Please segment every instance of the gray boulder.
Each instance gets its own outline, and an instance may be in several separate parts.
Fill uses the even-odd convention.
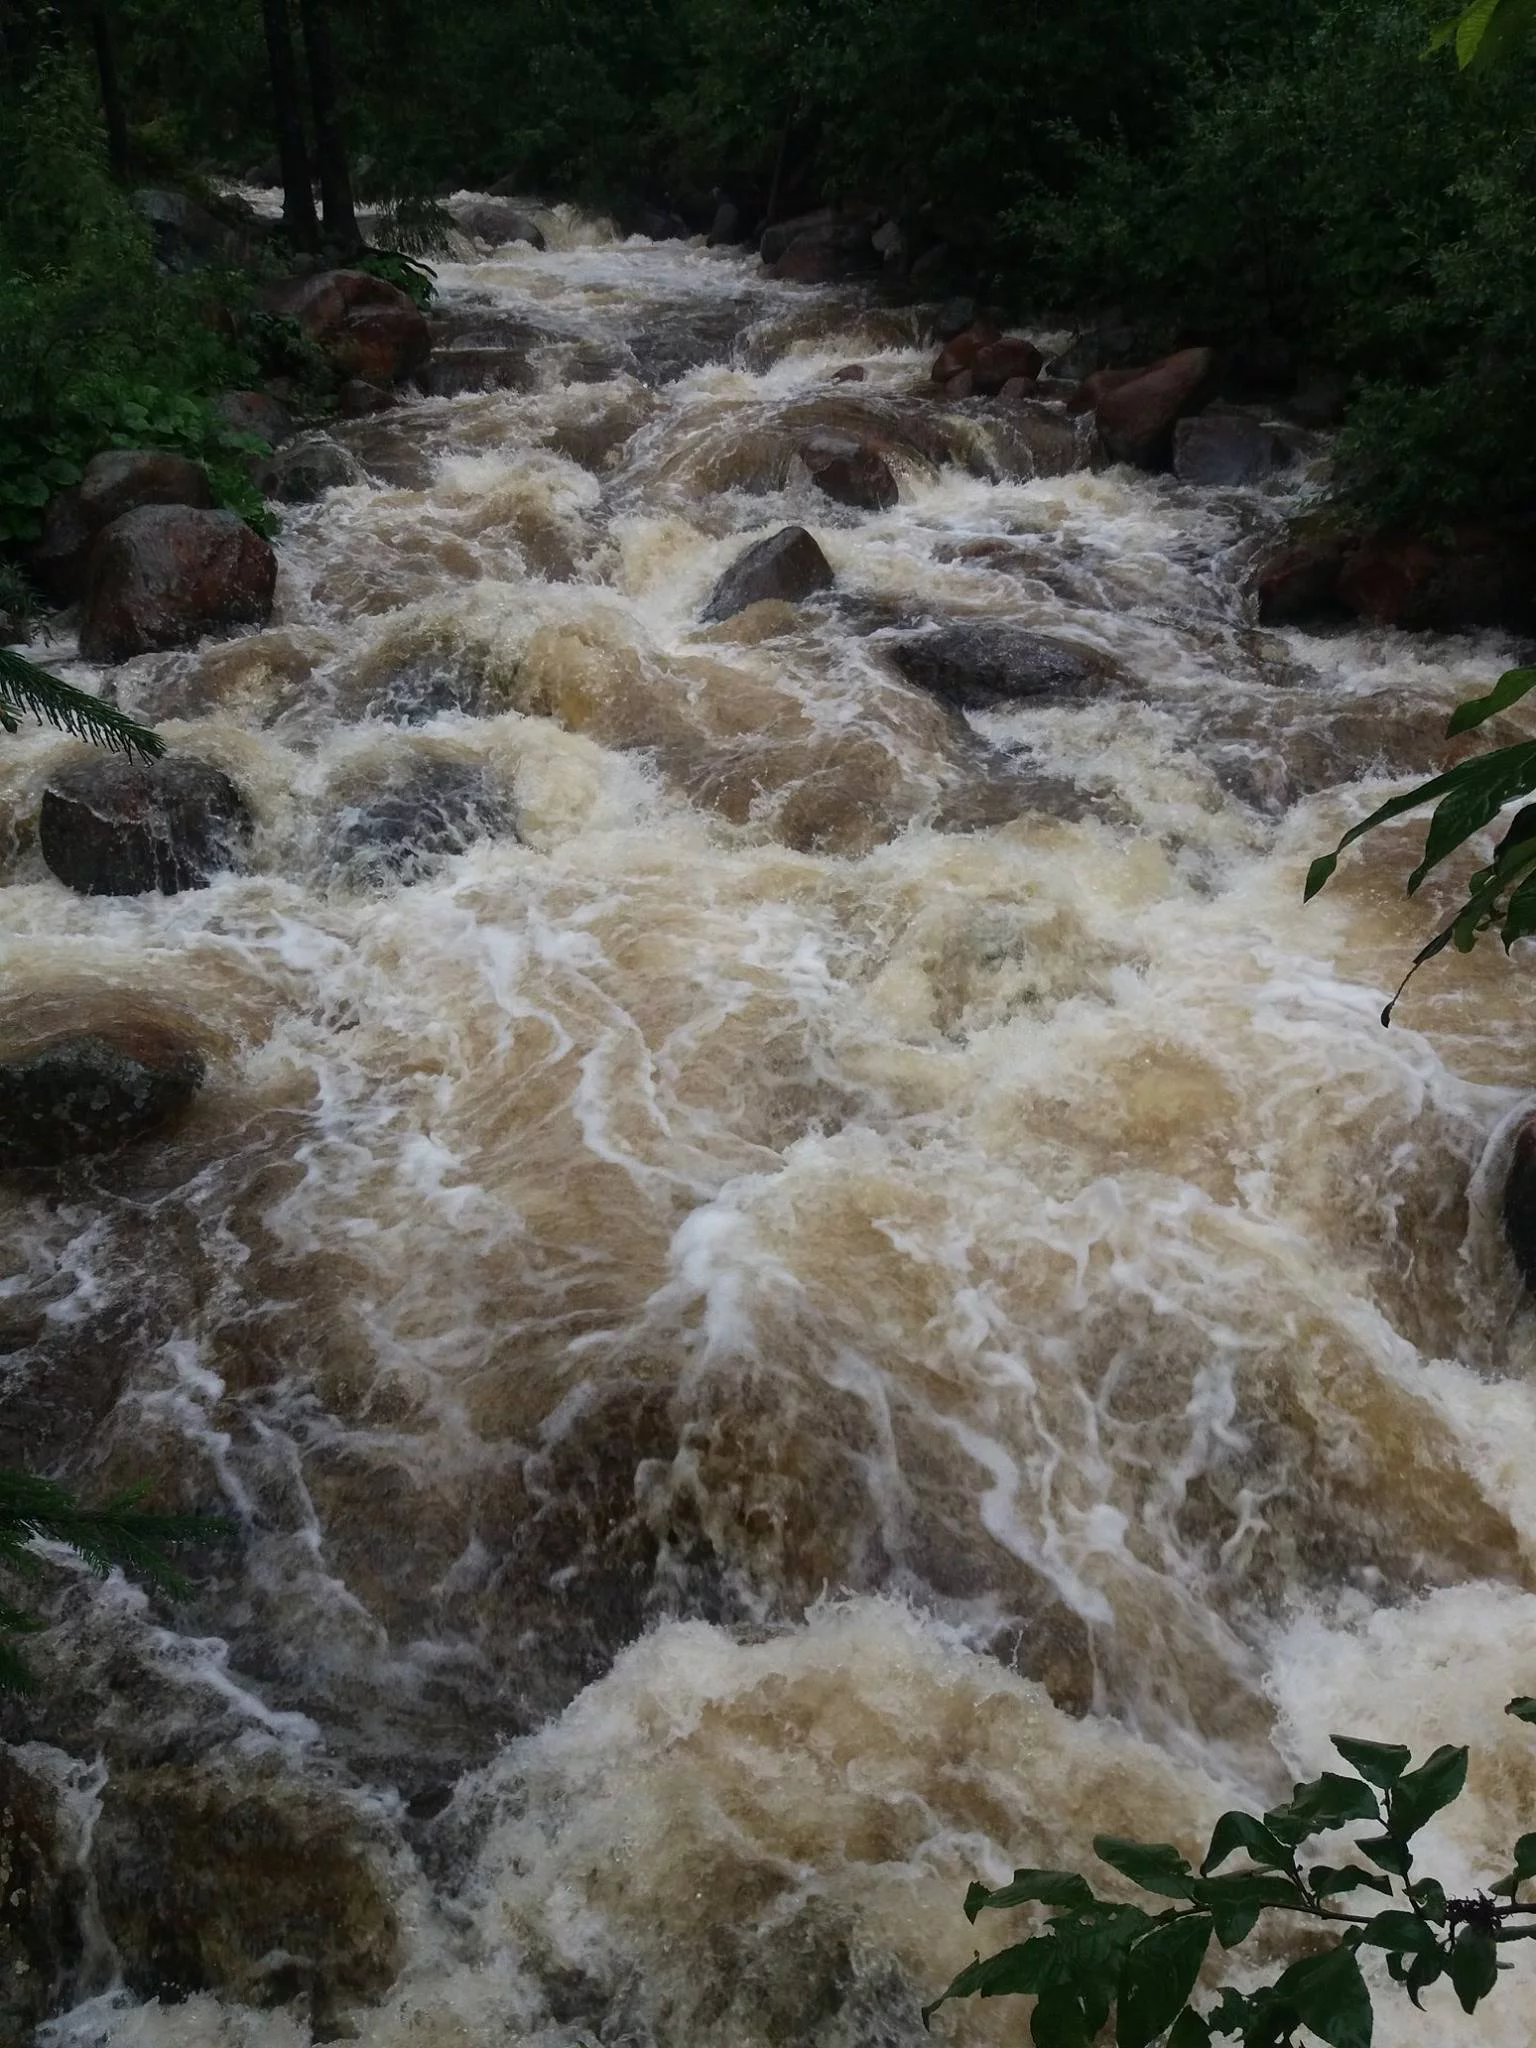
[[[702,616],[706,622],[721,622],[757,602],[773,599],[796,602],[833,585],[834,574],[817,542],[804,528],[792,525],[746,549],[718,580]]]
[[[516,836],[514,811],[488,770],[481,763],[445,757],[412,755],[394,764],[380,785],[359,794],[337,817],[326,850],[335,876],[354,888],[419,880],[431,874],[443,860],[483,838]]]
[[[167,894],[204,886],[215,872],[244,865],[253,828],[245,798],[230,777],[211,764],[178,753],[147,763],[112,754],[95,754],[55,770],[44,792],[39,819],[39,844],[45,862],[58,879],[82,895],[131,895],[157,891]]]
[[[1107,662],[1068,643],[1011,624],[982,621],[950,621],[886,642],[886,650],[903,679],[961,710],[989,710],[1022,701],[1079,696],[1103,684],[1111,673]]]
[[[255,482],[268,498],[295,505],[315,502],[332,489],[361,482],[366,474],[354,454],[326,435],[313,433],[287,443],[257,469]]]

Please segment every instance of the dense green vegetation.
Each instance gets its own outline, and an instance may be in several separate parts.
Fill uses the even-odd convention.
[[[1244,2048],[1289,2048],[1302,2039],[1340,2048],[1372,2048],[1374,2005],[1360,1955],[1380,1950],[1393,1981],[1418,2006],[1429,1988],[1447,1978],[1463,2011],[1471,2015],[1498,1985],[1501,1947],[1536,1938],[1536,1902],[1519,1896],[1536,1874],[1536,1833],[1518,1838],[1505,1876],[1471,1896],[1452,1896],[1438,1879],[1415,1869],[1415,1838],[1465,1787],[1468,1751],[1443,1745],[1415,1768],[1407,1746],[1335,1736],[1333,1745],[1349,1768],[1295,1786],[1291,1800],[1260,1815],[1232,1810],[1219,1819],[1198,1872],[1176,1847],[1101,1834],[1093,1845],[1100,1860],[1162,1907],[1100,1897],[1078,1872],[1023,1869],[1003,1888],[972,1884],[964,1902],[967,1916],[1044,1904],[1051,1911],[1046,1930],[972,1963],[924,2013],[925,2021],[951,1998],[1032,1995],[1031,2038],[1037,2048],[1089,2048],[1113,2018],[1116,2048],[1208,2048],[1215,2038],[1236,2040]],[[1276,1915],[1300,1921],[1325,1940],[1254,1988],[1225,1987],[1214,2001],[1196,2003],[1200,1977],[1211,1950],[1235,1950]],[[1322,1863],[1308,1844],[1362,1826],[1373,1832],[1336,1843]],[[1536,1699],[1518,1698],[1506,1710],[1520,1720],[1536,1722]],[[1246,1867],[1222,1870],[1238,1854]]]
[[[1528,516],[1536,491],[1536,390],[1527,338],[1536,322],[1536,130],[1527,118],[1536,56],[1522,44],[1519,0],[1472,8],[1504,60],[1460,69],[1449,47],[1433,53],[1434,0],[1260,0],[1237,11],[1210,0],[1089,0],[1069,11],[1021,0],[961,11],[944,0],[609,0],[467,0],[447,9],[412,0],[75,0],[5,0],[0,100],[0,522],[14,540],[87,444],[123,429],[217,459],[230,453],[207,416],[165,407],[271,374],[271,341],[248,316],[248,279],[161,276],[124,184],[198,180],[307,163],[322,193],[321,225],[306,178],[289,179],[291,236],[355,249],[352,195],[376,204],[493,182],[613,203],[642,197],[674,207],[701,229],[724,194],[748,223],[854,197],[893,213],[924,290],[979,289],[1012,310],[1101,325],[1107,355],[1206,340],[1224,350],[1230,388],[1279,394],[1321,379],[1351,392],[1341,475],[1362,516],[1417,525]],[[238,465],[225,465],[224,490],[238,503]]]

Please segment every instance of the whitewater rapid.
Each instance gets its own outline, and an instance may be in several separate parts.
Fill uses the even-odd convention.
[[[237,779],[258,820],[251,870],[175,898],[76,899],[42,869],[29,824],[61,739],[42,731],[0,746],[0,1051],[39,1025],[141,1008],[196,1035],[211,1078],[184,1128],[55,1197],[1,1190],[6,1446],[95,1488],[143,1476],[170,1502],[221,1506],[243,1529],[178,1605],[78,1579],[54,1596],[42,1702],[5,1722],[71,1790],[84,1869],[116,1775],[256,1773],[269,1802],[351,1815],[396,1929],[388,1987],[319,2007],[273,1989],[159,2000],[134,1987],[100,1918],[49,2048],[394,2043],[864,2048],[921,2041],[918,2011],[976,1946],[958,1905],[971,1876],[1082,1862],[1102,1829],[1197,1845],[1216,1813],[1328,1763],[1328,1732],[1473,1745],[1471,1792],[1432,1838],[1447,1880],[1486,1881],[1536,1814],[1536,1741],[1501,1709],[1536,1686],[1536,1325],[1499,1237],[1499,1169],[1524,1106],[1536,983],[1494,950],[1424,972],[1386,1032],[1377,1013],[1441,900],[1402,898],[1411,827],[1373,835],[1305,909],[1305,864],[1396,777],[1441,765],[1444,714],[1513,657],[1497,639],[1260,632],[1242,594],[1252,555],[1302,486],[1218,493],[1079,461],[1070,430],[916,393],[930,358],[915,314],[767,281],[739,254],[631,240],[547,214],[551,245],[442,266],[451,340],[518,353],[513,389],[421,401],[344,431],[369,479],[284,515],[277,614],[268,631],[113,671],[119,701]],[[903,683],[883,650],[893,627],[926,619],[1012,620],[1102,658],[1117,682],[1095,698],[961,717]],[[358,873],[336,858],[338,823],[393,777],[471,777],[487,829],[411,879]],[[744,544],[793,520],[813,528],[837,575],[833,595],[699,626],[711,584]],[[793,450],[825,425],[875,436],[900,475],[898,506],[855,514],[817,495]],[[1384,2007],[1377,2041],[1414,2048],[1455,2034],[1443,1986],[1423,2017]],[[1530,1987],[1511,1978],[1477,2020],[1481,2042],[1528,2043]],[[937,2022],[954,2042],[1019,2039],[1020,2013],[995,2004]]]

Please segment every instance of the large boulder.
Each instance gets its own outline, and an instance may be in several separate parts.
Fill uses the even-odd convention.
[[[50,1170],[78,1158],[105,1155],[159,1131],[185,1112],[201,1085],[205,1071],[202,1055],[191,1041],[173,1028],[138,1022],[55,1034],[18,1056],[0,1062],[0,1170]]]
[[[1337,593],[1340,574],[1352,544],[1344,534],[1330,529],[1296,526],[1288,536],[1260,559],[1253,582],[1260,624],[1275,626],[1324,624],[1345,617],[1345,609]]]
[[[361,482],[366,472],[353,453],[325,434],[310,434],[286,443],[256,470],[256,483],[268,498],[291,504],[313,503],[332,489]]]
[[[213,400],[213,410],[233,430],[265,441],[274,449],[291,437],[295,430],[293,419],[288,409],[280,400],[265,392],[242,390],[223,393]]]
[[[1258,420],[1240,413],[1203,413],[1179,420],[1174,431],[1173,472],[1183,481],[1198,485],[1231,487],[1261,482],[1277,470],[1285,453],[1276,436]]]
[[[829,432],[814,435],[801,444],[798,452],[817,488],[834,501],[863,510],[882,511],[896,504],[899,496],[897,481],[884,457],[873,447],[853,437]]]
[[[1499,628],[1518,633],[1536,632],[1536,532],[1463,526],[1432,539],[1393,531],[1368,536],[1347,552],[1336,581],[1336,595],[1349,611],[1371,622],[1422,631],[1452,632],[1480,628]]]
[[[546,238],[535,220],[504,197],[493,196],[456,202],[448,209],[457,226],[478,242],[494,247],[523,243],[542,251],[546,248]]]
[[[1198,408],[1208,394],[1217,358],[1209,347],[1180,350],[1100,396],[1095,409],[1100,436],[1111,459],[1150,469],[1166,468],[1171,458],[1174,428],[1179,419]]]
[[[752,545],[735,560],[717,582],[702,616],[706,622],[724,621],[752,604],[770,599],[797,602],[834,584],[834,574],[819,545],[803,527],[791,526]]]
[[[380,1999],[400,1970],[404,1950],[388,1848],[376,1823],[343,1794],[262,1774],[259,1766],[232,1759],[112,1773],[91,1843],[91,1865],[102,1922],[130,1987],[141,1996],[174,1999],[211,1991],[243,2004],[269,2006],[303,1997],[320,2029],[347,2003]]]
[[[765,230],[759,247],[770,274],[776,279],[807,284],[833,283],[863,276],[880,269],[884,260],[872,241],[877,222],[871,217],[847,219],[825,211]]]
[[[271,546],[233,513],[157,504],[128,512],[99,533],[90,553],[80,634],[80,651],[89,661],[117,662],[145,652],[187,645],[214,631],[264,622],[270,617],[276,579],[276,559]]]
[[[1522,1123],[1517,1134],[1506,1178],[1502,1206],[1502,1219],[1507,1243],[1526,1287],[1536,1294],[1536,1117]]]
[[[978,348],[970,367],[976,393],[983,396],[999,395],[1006,385],[1015,380],[1032,381],[1038,377],[1044,360],[1040,351],[1030,341],[1018,336],[1004,336],[996,341],[984,343]]]
[[[413,755],[392,764],[382,783],[356,793],[334,822],[327,849],[329,863],[337,878],[353,888],[398,881],[411,883],[428,877],[447,858],[483,838],[516,836],[515,813],[485,765],[448,756]]]
[[[39,846],[50,871],[69,887],[84,895],[131,895],[157,891],[168,894],[207,885],[214,873],[244,865],[253,829],[250,812],[237,785],[220,768],[179,753],[146,763],[115,754],[96,753],[55,770],[44,791],[39,818]]]
[[[204,467],[180,455],[156,450],[109,450],[94,456],[87,464],[80,484],[55,494],[45,510],[43,535],[30,557],[31,572],[44,591],[60,605],[78,601],[85,587],[89,560],[96,538],[108,524],[128,512],[149,505],[178,505],[211,510],[214,500]]]
[[[407,294],[385,281],[360,271],[336,270],[288,279],[269,288],[262,297],[263,310],[295,320],[344,376],[386,385],[410,375],[427,361],[432,346],[427,319]]]
[[[1102,400],[1110,394],[1136,381],[1147,373],[1144,366],[1097,369],[1082,379],[1065,398],[1066,411],[1073,416],[1097,409]]]
[[[1063,641],[1010,624],[979,620],[947,622],[885,642],[886,652],[905,680],[960,710],[990,710],[1020,701],[1077,696],[1103,683],[1111,673],[1105,660]]]

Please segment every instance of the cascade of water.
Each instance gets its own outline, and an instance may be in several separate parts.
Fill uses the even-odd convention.
[[[908,317],[770,282],[728,252],[624,242],[566,212],[543,216],[551,246],[443,266],[451,349],[502,352],[506,388],[420,402],[346,431],[369,477],[286,519],[276,623],[253,636],[116,670],[119,699],[240,783],[257,821],[251,867],[181,896],[77,900],[45,876],[29,824],[60,739],[43,731],[0,747],[0,1052],[50,1017],[172,1011],[205,1049],[211,1077],[183,1127],[54,1194],[5,1189],[6,1448],[228,1507],[245,1534],[188,1606],[156,1614],[124,1587],[71,1586],[56,1599],[44,1737],[61,1758],[106,1758],[92,1872],[123,1978],[50,2025],[49,2043],[280,2047],[344,2030],[372,2044],[652,2042],[659,2048],[916,2043],[917,2009],[974,1947],[957,1905],[968,1876],[1081,1858],[1096,1828],[1193,1841],[1221,1806],[1323,1763],[1328,1730],[1474,1744],[1473,1795],[1442,1827],[1443,1862],[1470,1881],[1536,1813],[1536,1746],[1499,1709],[1536,1682],[1533,1336],[1485,1194],[1524,1078],[1530,978],[1493,955],[1421,980],[1388,1034],[1376,1012],[1432,911],[1400,901],[1406,834],[1378,834],[1309,910],[1300,877],[1383,777],[1435,766],[1445,711],[1500,665],[1496,641],[1258,633],[1244,616],[1242,572],[1291,485],[1219,493],[1088,467],[1039,419],[914,394],[927,361]],[[965,715],[902,679],[892,645],[924,621],[1032,629],[1082,656],[1093,687]],[[794,520],[813,528],[837,576],[831,593],[700,625],[712,583],[745,543]],[[314,1958],[245,1956],[268,1840],[306,1846],[334,1909]],[[900,479],[896,506],[859,514],[818,495],[796,449],[820,428],[874,441]],[[439,834],[404,868],[368,822],[385,798]],[[956,2040],[1017,2039],[1007,2008],[945,2017]],[[1525,2040],[1517,1992],[1478,2015],[1481,2040]],[[1435,2022],[1393,2012],[1389,2042],[1438,2042]]]

